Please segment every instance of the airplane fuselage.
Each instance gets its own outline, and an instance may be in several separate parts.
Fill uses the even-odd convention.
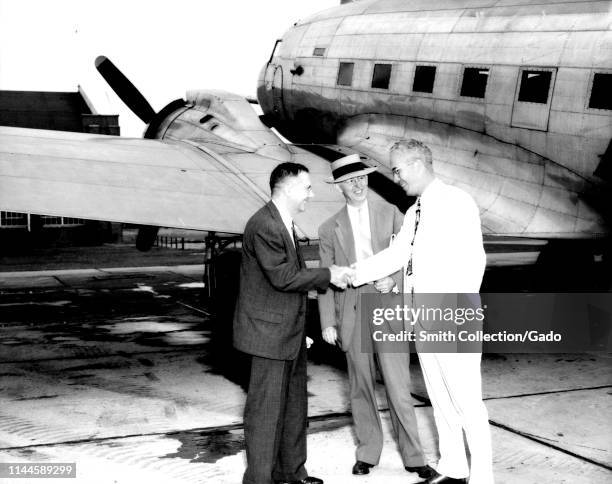
[[[610,1],[526,4],[488,1],[441,2],[382,0],[355,2],[322,12],[297,24],[285,34],[260,75],[258,97],[263,110],[278,130],[294,142],[335,144],[352,149],[388,170],[388,149],[397,139],[418,138],[432,147],[437,175],[468,190],[479,204],[486,233],[544,237],[590,237],[608,234],[612,123],[612,46]]]

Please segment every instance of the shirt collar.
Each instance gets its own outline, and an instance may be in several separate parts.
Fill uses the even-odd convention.
[[[291,234],[292,227],[293,223],[293,219],[290,214],[288,210],[283,205],[278,203],[273,199],[272,200],[272,201],[276,207],[279,212],[280,215],[283,222],[288,229]]]
[[[420,196],[421,204],[425,203],[428,199],[432,197],[442,186],[443,182],[437,178],[434,178],[429,185],[428,185]]]
[[[346,204],[347,209],[349,213],[356,214],[358,214],[361,209],[365,209],[367,214],[368,210],[368,202],[367,197],[363,204],[357,207],[352,205]]]

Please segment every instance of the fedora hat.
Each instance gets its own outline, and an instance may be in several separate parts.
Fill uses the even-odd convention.
[[[331,163],[332,177],[325,182],[330,183],[339,183],[355,177],[366,175],[373,172],[378,168],[374,167],[371,167],[362,162],[358,154],[350,154],[352,155],[345,156],[336,160]]]

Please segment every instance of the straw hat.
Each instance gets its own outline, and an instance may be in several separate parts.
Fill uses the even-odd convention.
[[[378,168],[374,167],[371,167],[362,162],[358,154],[352,154],[338,159],[331,163],[332,177],[325,182],[330,183],[339,183],[355,177],[366,175],[373,172]]]

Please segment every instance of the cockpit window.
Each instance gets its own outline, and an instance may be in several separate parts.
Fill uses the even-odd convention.
[[[326,49],[322,47],[315,47],[313,52],[313,56],[324,56],[325,52]]]
[[[340,62],[339,67],[337,81],[337,85],[346,86],[351,86],[353,77],[354,63],[350,62]]]
[[[589,104],[589,108],[612,110],[612,73],[595,73],[593,77],[593,81]]]
[[[281,42],[282,44],[282,39],[277,39],[272,50],[268,63],[271,63],[273,58],[275,55],[278,47]]]
[[[518,101],[545,104],[548,102],[548,97],[552,75],[552,71],[538,70],[524,70],[522,71],[520,88],[518,97]]]
[[[464,72],[460,95],[464,97],[481,98],[485,98],[486,88],[490,69],[473,67],[465,67]]]
[[[371,88],[388,89],[389,87],[391,72],[392,64],[375,64],[373,74]]]

